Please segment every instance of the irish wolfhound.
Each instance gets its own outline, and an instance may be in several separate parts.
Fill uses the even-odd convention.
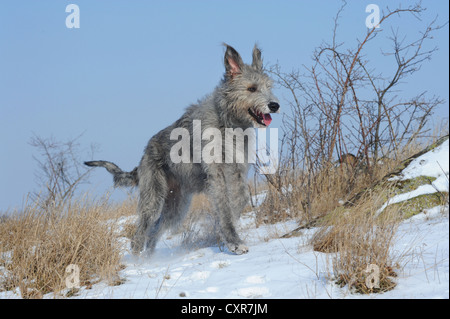
[[[230,251],[240,255],[249,251],[237,233],[235,225],[244,207],[249,202],[249,195],[246,183],[249,161],[243,163],[226,161],[207,162],[193,158],[196,146],[193,137],[193,121],[200,120],[202,132],[209,128],[219,129],[224,139],[226,128],[241,129],[267,127],[272,120],[269,113],[278,113],[280,105],[272,92],[272,80],[264,73],[260,49],[255,45],[253,52],[253,60],[251,65],[244,64],[239,53],[227,44],[224,58],[225,72],[223,79],[212,93],[187,109],[180,119],[151,138],[138,167],[130,172],[124,172],[116,165],[110,162],[102,161],[84,162],[89,166],[102,166],[114,175],[114,186],[139,187],[138,219],[137,230],[132,240],[132,252],[137,254],[145,249],[147,253],[151,253],[163,231],[179,224],[184,218],[189,208],[192,195],[199,192],[206,192],[217,216],[221,237]],[[186,129],[190,133],[189,156],[190,161],[175,163],[170,157],[171,149],[178,141],[172,139],[171,132],[177,128]]]

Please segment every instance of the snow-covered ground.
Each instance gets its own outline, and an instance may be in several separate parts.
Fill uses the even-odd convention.
[[[347,287],[340,287],[334,283],[330,255],[313,251],[307,241],[317,229],[305,230],[301,236],[281,239],[280,236],[297,227],[295,221],[256,227],[253,214],[247,214],[241,218],[240,232],[250,249],[249,253],[237,256],[226,251],[221,251],[217,245],[211,244],[198,248],[186,248],[182,243],[182,235],[166,236],[158,243],[154,255],[149,258],[136,258],[127,251],[124,255],[123,263],[125,267],[119,274],[124,281],[122,285],[109,286],[105,283],[99,283],[88,289],[82,287],[77,295],[71,298],[285,298],[449,298],[449,206],[429,209],[403,222],[398,229],[391,254],[402,257],[401,269],[397,271],[398,275],[394,280],[397,284],[393,290],[380,294],[363,295],[351,293]],[[423,175],[438,177],[434,182],[436,187],[427,188],[426,192],[433,192],[437,189],[448,192],[449,153],[448,140],[438,148],[413,161],[404,173],[404,177]],[[0,293],[3,298],[18,298],[12,292]],[[129,249],[129,241],[124,239],[124,248]],[[409,194],[406,198],[417,195]]]
[[[397,241],[391,253],[403,255],[404,268],[399,271],[395,289],[382,294],[363,295],[350,293],[347,287],[340,288],[332,280],[331,258],[328,254],[315,252],[307,243],[307,239],[314,233],[315,229],[306,230],[303,236],[283,239],[275,238],[277,234],[283,234],[297,226],[292,222],[256,228],[249,224],[245,225],[247,236],[246,241],[250,249],[249,253],[239,256],[233,255],[226,251],[220,251],[218,247],[207,247],[191,251],[180,247],[180,238],[175,237],[161,241],[157,246],[155,254],[148,260],[135,258],[129,254],[125,254],[124,263],[126,267],[120,274],[126,281],[121,285],[112,287],[103,283],[96,285],[91,289],[82,289],[76,298],[409,298],[449,298],[449,225],[448,208],[444,213],[440,207],[428,212],[418,215],[402,224],[397,233]]]

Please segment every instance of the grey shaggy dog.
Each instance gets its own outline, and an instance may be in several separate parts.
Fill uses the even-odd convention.
[[[271,121],[270,113],[279,113],[279,102],[272,92],[272,82],[268,75],[264,73],[261,52],[255,44],[251,65],[244,64],[239,53],[227,44],[224,58],[225,72],[223,79],[212,93],[188,108],[180,119],[151,138],[138,167],[130,172],[124,172],[115,164],[105,161],[95,161],[85,162],[86,165],[103,167],[114,176],[114,186],[139,187],[138,218],[137,229],[131,243],[133,254],[140,254],[144,249],[148,255],[152,253],[159,238],[164,231],[180,225],[188,211],[193,194],[203,192],[207,194],[217,218],[221,237],[230,251],[239,254],[247,253],[248,249],[239,236],[236,230],[236,223],[249,199],[249,194],[246,179],[250,163],[247,159],[243,164],[237,161],[227,162],[223,153],[221,161],[207,162],[193,160],[194,147],[193,140],[193,120],[200,120],[202,133],[207,128],[219,129],[224,140],[226,128],[245,130],[249,128],[267,127]],[[190,161],[177,163],[171,160],[170,153],[173,146],[179,141],[171,139],[171,132],[177,128],[184,128],[190,132]],[[233,139],[234,147],[237,142]],[[221,145],[225,146],[225,139]]]

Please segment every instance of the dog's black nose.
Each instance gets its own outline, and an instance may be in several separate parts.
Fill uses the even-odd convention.
[[[274,112],[279,111],[277,110],[281,107],[280,106],[278,103],[274,102],[270,102],[268,105],[268,106],[270,110],[270,111]]]

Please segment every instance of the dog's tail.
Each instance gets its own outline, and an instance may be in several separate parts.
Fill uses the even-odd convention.
[[[92,167],[104,167],[107,171],[113,175],[114,187],[134,187],[138,186],[139,180],[137,172],[137,167],[130,172],[125,172],[121,170],[118,166],[113,163],[105,161],[89,161],[83,163],[86,165]]]

